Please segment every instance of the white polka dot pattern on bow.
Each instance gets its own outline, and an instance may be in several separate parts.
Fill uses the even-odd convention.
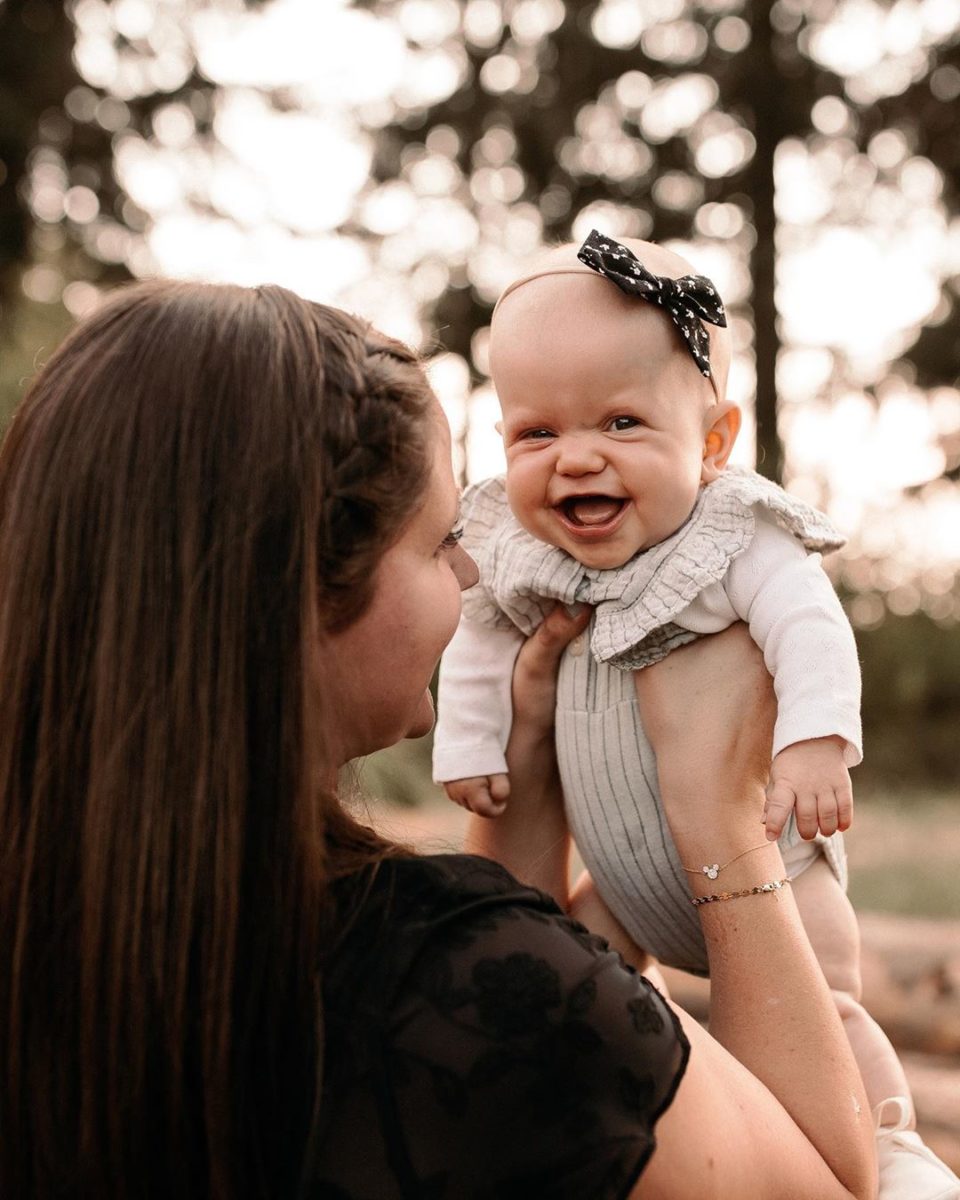
[[[704,276],[686,275],[674,280],[656,275],[645,268],[629,249],[593,230],[578,251],[577,259],[610,281],[622,291],[662,307],[677,326],[699,369],[705,377],[711,377],[709,336],[703,324],[704,320],[719,327],[726,327],[725,309],[711,281]]]

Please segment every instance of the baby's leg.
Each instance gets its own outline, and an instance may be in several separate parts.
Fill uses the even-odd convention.
[[[882,1030],[861,1005],[860,952],[859,929],[854,911],[845,893],[822,855],[818,855],[814,862],[795,879],[792,886],[803,924],[833,994],[864,1083],[871,1108],[894,1096],[910,1097],[909,1087],[902,1067],[892,1046]]]
[[[646,951],[637,945],[612,913],[599,894],[589,873],[585,871],[580,875],[571,891],[567,910],[570,917],[604,938],[629,963],[639,972],[646,974],[653,968],[654,961]]]

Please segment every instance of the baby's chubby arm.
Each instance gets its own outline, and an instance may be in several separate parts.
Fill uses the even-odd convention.
[[[511,686],[514,662],[525,637],[517,630],[496,629],[464,616],[442,659],[438,687],[438,718],[434,737],[433,778],[443,786],[450,799],[480,816],[497,816],[504,810],[510,789],[505,753],[512,721]]]
[[[795,805],[800,835],[811,839],[818,830],[827,835],[850,826],[852,804],[848,768],[861,760],[860,679],[858,656],[852,630],[817,554],[808,554],[795,538],[758,514],[755,538],[748,551],[734,562],[723,585],[732,606],[749,625],[751,634],[763,651],[765,662],[774,680],[778,706],[766,816],[768,836],[778,837]]]

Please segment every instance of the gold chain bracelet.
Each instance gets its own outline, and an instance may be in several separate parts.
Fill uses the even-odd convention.
[[[697,875],[702,874],[711,880],[716,879],[722,871],[748,854],[769,846],[771,842],[767,842],[743,851],[722,865],[716,863],[712,864],[705,864],[701,867],[695,868],[681,867],[685,872]]]
[[[776,892],[780,890],[787,884],[793,881],[790,876],[779,880],[770,881],[756,886],[735,891],[718,893],[705,896],[692,898],[691,903],[696,906],[718,901],[724,901],[756,895]]]

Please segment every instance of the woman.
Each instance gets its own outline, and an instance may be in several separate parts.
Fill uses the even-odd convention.
[[[871,1134],[858,1078],[787,891],[702,907],[714,978],[713,1039],[670,1009],[645,982],[526,883],[543,885],[566,903],[566,850],[551,743],[553,679],[560,653],[588,618],[554,614],[519,658],[510,757],[515,800],[506,819],[474,831],[474,845],[518,866],[524,884],[477,857],[416,858],[355,821],[336,794],[337,768],[350,759],[431,727],[428,681],[476,572],[452,533],[457,505],[446,426],[413,355],[354,319],[281,290],[152,283],[119,292],[66,340],[33,384],[0,451],[0,1018],[5,1038],[0,1099],[0,1195],[15,1197],[496,1197],[869,1197],[874,1192]],[[659,767],[676,843],[692,862],[755,842],[772,709],[762,667],[728,680],[720,713],[714,680],[744,655],[734,633],[649,671],[647,724],[679,750]],[[750,857],[763,880],[783,876],[776,846]]]

